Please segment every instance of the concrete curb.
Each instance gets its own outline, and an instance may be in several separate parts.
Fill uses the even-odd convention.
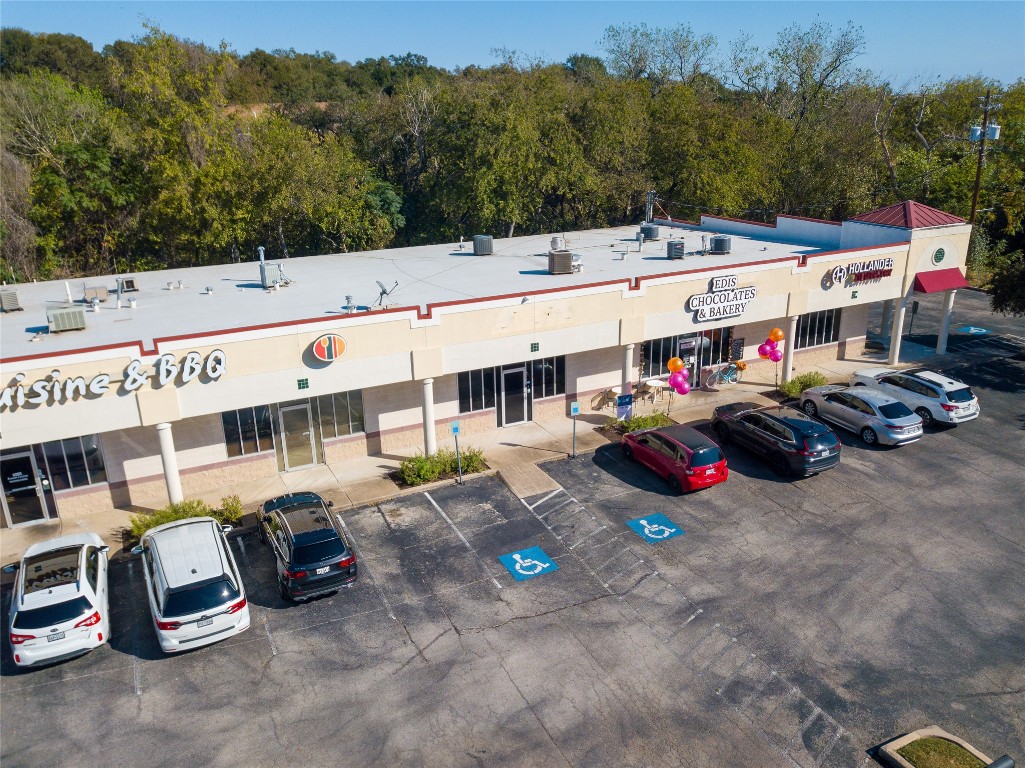
[[[938,726],[932,725],[912,732],[879,746],[879,752],[888,764],[897,768],[915,768],[914,766],[898,754],[897,750],[917,740],[928,737],[937,737],[958,745],[988,765],[993,761],[962,739],[947,732]]]

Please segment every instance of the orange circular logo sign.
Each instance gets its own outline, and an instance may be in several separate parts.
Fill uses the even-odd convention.
[[[316,339],[313,343],[312,350],[315,357],[319,360],[326,362],[330,362],[342,356],[346,347],[344,340],[339,336],[335,334],[326,334]]]

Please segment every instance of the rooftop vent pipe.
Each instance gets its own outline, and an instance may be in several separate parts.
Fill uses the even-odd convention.
[[[260,274],[261,284],[264,289],[271,287],[271,283],[268,278],[265,260],[265,248],[262,246],[258,246],[258,251],[260,263]]]

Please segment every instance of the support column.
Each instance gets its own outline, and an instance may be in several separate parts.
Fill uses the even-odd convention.
[[[894,300],[888,299],[882,302],[882,316],[880,328],[880,335],[884,338],[890,334],[892,325],[893,315]]]
[[[172,433],[172,424],[164,422],[156,425],[157,432],[165,480],[169,499],[171,503],[181,503],[184,499],[181,484],[179,471]]]
[[[423,400],[422,405],[423,415],[424,447],[425,455],[429,456],[437,453],[433,393],[433,378],[425,378],[422,383],[423,385]]]
[[[949,290],[945,292],[944,313],[941,322],[941,326],[939,331],[936,349],[936,354],[946,354],[947,350],[947,345],[951,319],[952,310],[956,293],[956,290]]]
[[[895,310],[893,324],[891,332],[889,356],[888,361],[889,365],[895,365],[899,363],[899,359],[903,328],[905,318],[906,306],[905,300],[901,299],[895,306]]]
[[[633,356],[635,345],[634,343],[628,343],[625,347],[624,359],[622,373],[622,382],[621,392],[623,395],[630,394],[632,382]]]
[[[782,382],[790,381],[793,375],[793,354],[796,343],[796,339],[799,316],[789,316],[785,339],[783,362]]]

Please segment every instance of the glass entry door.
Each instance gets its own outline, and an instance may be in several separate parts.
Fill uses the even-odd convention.
[[[279,413],[280,432],[282,436],[284,467],[286,471],[314,465],[316,460],[311,411],[310,404],[281,407]]]
[[[41,522],[50,519],[44,498],[37,466],[32,453],[19,453],[0,457],[0,473],[2,480],[4,499],[3,505],[5,516],[9,525],[14,526]]]
[[[530,391],[527,375],[527,368],[524,366],[515,368],[502,368],[502,374],[501,427],[524,422],[530,420]]]

